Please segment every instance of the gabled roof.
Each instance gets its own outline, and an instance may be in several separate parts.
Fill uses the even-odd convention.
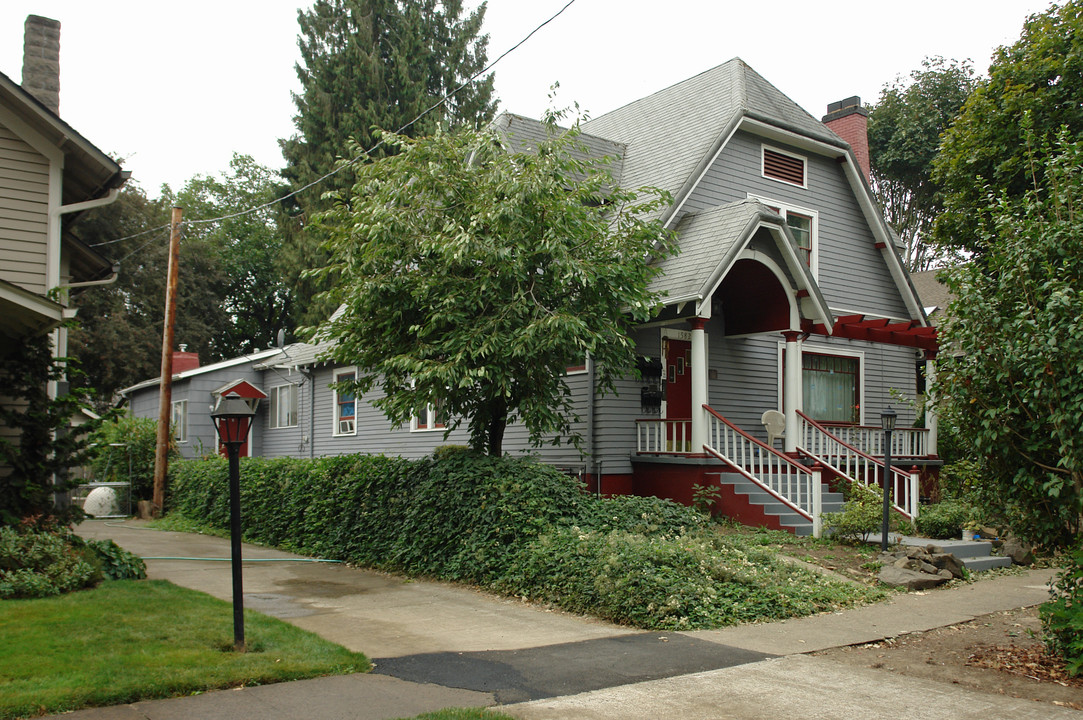
[[[757,120],[839,148],[843,153],[849,146],[737,57],[723,64],[582,124],[583,131],[627,145],[620,184],[633,189],[648,185],[670,191],[678,203],[720,146],[744,117]]]
[[[256,362],[273,356],[282,351],[275,349],[269,349],[246,355],[232,358],[179,373],[173,374],[172,378],[173,382],[212,372],[218,370],[251,362],[255,366]],[[162,378],[158,377],[153,379],[144,381],[118,391],[120,395],[125,396],[134,391],[160,384]]]
[[[71,204],[102,196],[110,189],[120,187],[127,180],[127,175],[115,161],[95,146],[5,74],[0,71],[0,106],[9,111],[19,120],[41,135],[65,154],[64,173],[63,204]]]
[[[491,126],[507,144],[511,152],[534,152],[539,144],[549,139],[550,128],[542,121],[510,113],[504,112],[492,121]],[[624,144],[590,134],[582,131],[576,139],[582,146],[585,153],[576,152],[573,148],[573,157],[580,159],[590,159],[609,158],[608,170],[617,184],[621,184],[623,158],[626,148]],[[557,126],[556,130],[563,132],[569,129]]]
[[[706,301],[722,281],[729,270],[749,245],[753,237],[762,226],[770,230],[791,274],[795,278],[797,289],[808,293],[803,305],[807,316],[830,324],[831,313],[809,269],[800,258],[790,231],[780,216],[765,205],[755,200],[745,199],[705,211],[684,216],[677,229],[681,239],[681,253],[658,262],[662,273],[653,280],[650,287],[651,291],[666,293],[666,304]]]

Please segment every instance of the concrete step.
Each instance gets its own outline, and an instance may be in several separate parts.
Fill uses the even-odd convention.
[[[931,545],[941,548],[942,552],[954,554],[957,558],[964,560],[968,558],[987,557],[991,555],[992,549],[992,543],[987,541],[980,541],[945,539],[937,539],[903,536],[896,536],[901,545],[924,547]]]
[[[939,548],[941,552],[950,553],[960,560],[967,569],[972,572],[979,572],[993,568],[1008,567],[1012,564],[1011,558],[991,555],[992,543],[985,541],[961,540],[946,540],[894,535],[889,535],[889,541],[896,542],[905,546],[925,547],[931,545]]]
[[[963,565],[971,572],[979,572],[996,568],[1009,567],[1013,564],[1011,558],[1000,556],[988,556],[986,557],[973,557],[960,559]]]

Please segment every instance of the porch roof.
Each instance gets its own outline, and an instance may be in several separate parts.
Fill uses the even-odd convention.
[[[658,266],[662,271],[651,284],[650,290],[666,294],[666,303],[707,302],[735,263],[749,247],[750,242],[761,227],[766,227],[771,233],[786,263],[802,306],[802,316],[828,326],[832,324],[832,315],[808,267],[800,258],[790,231],[780,216],[762,203],[753,199],[743,199],[707,211],[686,215],[677,226],[680,250],[679,254],[660,260]]]

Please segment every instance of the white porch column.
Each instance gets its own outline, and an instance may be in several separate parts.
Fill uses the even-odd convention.
[[[702,407],[708,403],[707,381],[708,376],[705,327],[708,318],[697,317],[690,320],[691,329],[691,395],[692,415],[691,448],[693,453],[702,453],[708,439],[706,414]]]
[[[784,452],[793,453],[797,451],[798,437],[800,432],[797,411],[803,409],[802,376],[802,351],[800,337],[800,333],[793,331],[783,332],[785,340],[784,408],[786,421],[784,440]]]
[[[937,455],[938,431],[938,420],[933,389],[936,379],[936,351],[926,351],[925,358],[926,397],[925,404],[925,424],[928,430],[928,445],[927,452],[932,455]]]

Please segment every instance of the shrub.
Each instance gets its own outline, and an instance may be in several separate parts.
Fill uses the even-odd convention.
[[[943,539],[960,537],[963,526],[970,518],[970,511],[968,507],[960,502],[948,501],[941,502],[922,507],[916,521],[916,529],[922,534],[932,538]]]
[[[824,529],[836,539],[846,542],[857,542],[866,541],[872,533],[882,530],[883,507],[883,493],[878,487],[854,485],[849,490],[849,496],[842,512],[822,514]]]
[[[146,566],[143,560],[134,554],[120,547],[111,540],[91,540],[85,541],[85,547],[95,560],[104,578],[109,580],[140,579],[146,579]]]
[[[1039,611],[1044,633],[1044,639],[1048,649],[1065,660],[1068,673],[1074,676],[1083,674],[1083,549],[1077,549],[1063,571],[1059,573],[1051,589],[1052,599],[1041,606]]]
[[[38,598],[58,595],[95,584],[102,578],[92,564],[88,563],[74,547],[69,534],[65,531],[26,527],[22,528],[0,527],[0,599],[17,598]]]
[[[528,458],[492,457],[461,450],[447,450],[437,459],[410,460],[362,455],[314,459],[243,459],[241,475],[243,532],[248,539],[297,551],[388,570],[473,582],[511,594],[553,602],[566,609],[650,628],[702,628],[748,620],[785,617],[825,610],[868,596],[868,591],[845,587],[773,562],[763,550],[736,548],[721,541],[709,526],[709,519],[695,510],[659,498],[623,496],[604,500],[583,493],[578,480]],[[174,463],[172,508],[176,512],[219,528],[228,527],[227,463],[214,459]]]
[[[96,480],[104,482],[130,482],[133,500],[151,500],[153,493],[153,480],[157,435],[157,421],[150,418],[119,417],[103,424],[90,435],[91,449],[91,464]],[[175,440],[171,434],[169,452],[171,459],[178,457]]]

